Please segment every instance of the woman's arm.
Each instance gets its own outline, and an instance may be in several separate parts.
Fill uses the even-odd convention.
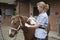
[[[40,24],[30,25],[26,23],[25,22],[25,26],[28,27],[33,28],[37,28],[41,26]]]

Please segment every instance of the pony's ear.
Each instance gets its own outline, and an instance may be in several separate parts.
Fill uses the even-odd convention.
[[[27,23],[28,17],[27,16],[24,16],[24,19]]]
[[[11,20],[15,20],[15,16],[13,16],[12,15]]]
[[[19,17],[20,19],[19,15],[16,15],[15,17],[15,21],[19,21]]]
[[[16,17],[19,17],[19,15],[16,15]]]
[[[22,19],[23,19],[23,16],[20,15],[19,17]]]
[[[19,15],[16,15],[15,18],[19,19]]]

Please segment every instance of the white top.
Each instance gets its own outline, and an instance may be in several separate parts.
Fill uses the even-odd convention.
[[[43,13],[39,14],[38,18],[37,16],[36,24],[38,24],[43,25],[40,27],[46,28],[48,24],[48,16],[46,12],[41,12]],[[46,29],[36,28],[35,33],[35,37],[38,38],[42,39],[46,38],[47,34],[48,33],[44,30]]]

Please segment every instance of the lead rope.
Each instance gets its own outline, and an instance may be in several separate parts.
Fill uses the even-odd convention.
[[[0,31],[2,38],[2,40],[4,40],[4,38],[1,26],[1,21],[0,23]]]
[[[16,34],[14,39],[12,40],[17,40],[17,34]]]

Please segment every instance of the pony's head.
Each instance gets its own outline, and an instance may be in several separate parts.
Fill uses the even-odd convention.
[[[19,29],[24,27],[25,26],[24,23],[25,25],[25,21],[26,23],[28,18],[24,16],[15,15],[17,16],[13,16],[11,19],[11,26],[9,30],[9,36],[12,37],[13,37],[18,33]]]

